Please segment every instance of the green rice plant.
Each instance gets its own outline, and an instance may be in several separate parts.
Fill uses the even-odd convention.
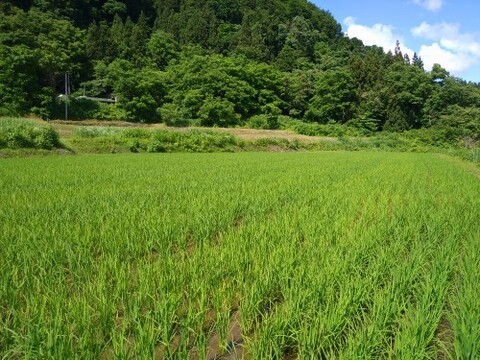
[[[454,334],[453,338],[453,348],[444,342],[452,339],[448,337],[442,339],[442,343],[447,349],[451,348],[450,357],[458,359],[474,359],[480,357],[480,320],[479,291],[478,282],[480,278],[480,259],[478,255],[478,236],[480,232],[477,225],[477,230],[468,237],[461,259],[459,259],[459,266],[456,273],[454,285],[454,289],[450,296],[451,312],[447,313],[448,328],[450,332]]]
[[[476,248],[479,240],[480,184],[470,165],[443,155],[375,152],[326,152],[86,155],[71,157],[4,159],[0,160],[0,334],[0,358],[103,358],[208,359],[230,357],[262,359],[477,358],[479,349],[478,285],[480,269]],[[156,141],[172,148],[207,147],[209,134],[191,133],[175,135],[154,132]],[[133,130],[134,135],[146,143],[153,139]],[[231,139],[220,137],[217,144],[230,146]],[[123,130],[110,138],[121,139]]]

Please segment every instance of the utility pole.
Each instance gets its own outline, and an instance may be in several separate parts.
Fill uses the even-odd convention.
[[[68,86],[69,88],[68,79],[68,74],[65,74],[65,120],[68,121],[68,96],[69,91]]]

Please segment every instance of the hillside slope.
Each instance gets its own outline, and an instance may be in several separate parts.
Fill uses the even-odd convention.
[[[327,10],[320,9],[305,0],[181,0],[105,1],[47,0],[19,1],[6,0],[0,6],[0,115],[36,114],[44,118],[62,118],[65,112],[57,94],[65,92],[65,73],[70,86],[66,89],[74,95],[69,100],[71,118],[90,118],[165,123],[169,125],[240,126],[277,128],[279,116],[320,124],[342,124],[368,133],[384,130],[396,131],[433,127],[452,140],[463,138],[479,141],[480,90],[478,85],[453,77],[439,65],[426,72],[420,57],[409,59],[398,46],[395,53],[385,54],[381,48],[364,46],[361,41],[344,36],[338,23]],[[118,99],[114,106],[81,98],[81,96]]]

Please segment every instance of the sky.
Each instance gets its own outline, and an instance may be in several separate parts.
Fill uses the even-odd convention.
[[[347,36],[359,38],[367,45],[375,45],[382,46],[386,52],[394,49],[396,40],[400,40],[401,52],[408,53],[411,59],[415,51],[422,59],[426,70],[430,70],[434,63],[439,63],[453,75],[469,81],[480,82],[480,4],[480,0],[329,0],[309,0],[322,9],[328,10],[342,26],[343,31]]]

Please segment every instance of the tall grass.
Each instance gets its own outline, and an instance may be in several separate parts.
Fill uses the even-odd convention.
[[[58,147],[62,147],[58,134],[51,126],[39,125],[28,120],[15,118],[0,118],[0,149],[17,149],[26,148],[45,149],[49,150]]]
[[[243,147],[243,142],[239,139],[230,134],[226,133],[211,131],[200,131],[196,130],[176,131],[156,129],[132,128],[90,127],[78,127],[74,133],[74,137],[71,141],[73,146],[85,152],[109,152],[108,149],[117,149],[121,152],[150,152],[154,153],[173,152],[225,152],[237,150]]]
[[[476,249],[479,240],[480,184],[478,178],[440,156],[425,154],[365,153],[304,153],[281,153],[100,155],[63,158],[2,160],[0,168],[0,274],[0,355],[5,358],[108,358],[209,359],[235,353],[252,359],[385,358],[434,358],[442,356],[473,359],[479,357],[480,298],[478,288],[480,265]]]

